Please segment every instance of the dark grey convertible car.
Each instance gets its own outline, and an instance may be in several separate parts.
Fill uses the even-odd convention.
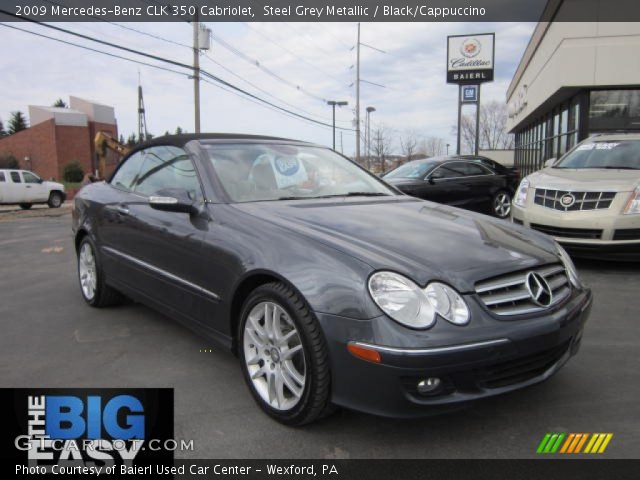
[[[393,189],[349,160],[327,148],[286,139],[232,135],[160,137],[138,147],[125,158],[109,181],[86,186],[75,198],[73,221],[81,293],[89,305],[104,308],[126,295],[178,319],[239,356],[246,383],[262,410],[285,424],[302,424],[319,418],[337,405],[382,415],[409,416],[429,413],[439,407],[503,393],[548,379],[576,352],[591,304],[591,292],[583,286],[569,257],[550,237],[490,217],[409,197]]]

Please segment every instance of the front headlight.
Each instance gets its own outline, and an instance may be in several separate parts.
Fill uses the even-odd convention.
[[[467,325],[470,316],[468,308],[462,297],[452,288],[445,284],[437,282],[433,282],[428,284],[425,290],[426,295],[438,314],[451,323],[458,325]]]
[[[453,288],[438,282],[432,282],[423,290],[411,280],[397,273],[384,271],[375,273],[370,278],[368,284],[369,291],[376,304],[388,315],[397,322],[412,328],[423,329],[431,327],[436,319],[436,312],[446,320],[457,325],[464,325],[468,323],[470,317],[468,308],[464,300]]]
[[[569,255],[566,251],[561,245],[556,243],[556,245],[559,257],[564,266],[570,281],[572,285],[576,288],[582,288],[582,283],[580,279],[576,268],[572,260]]]
[[[529,181],[526,178],[522,179],[514,197],[514,204],[519,207],[524,207],[526,202],[529,185]]]
[[[640,186],[633,191],[631,196],[628,201],[622,214],[640,214]]]
[[[368,284],[370,294],[377,305],[392,318],[402,324],[414,328],[429,328],[435,321],[435,310],[420,287],[404,276],[391,272],[377,272],[370,277]]]

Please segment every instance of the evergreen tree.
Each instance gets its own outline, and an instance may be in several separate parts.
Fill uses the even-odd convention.
[[[57,99],[52,106],[55,107],[64,108],[68,108],[68,106],[62,99],[62,98]]]
[[[11,113],[11,115],[8,124],[8,133],[11,135],[28,128],[26,119],[23,113],[19,111],[15,111]]]
[[[3,123],[1,119],[0,120],[0,137],[7,135],[7,132],[5,131]]]

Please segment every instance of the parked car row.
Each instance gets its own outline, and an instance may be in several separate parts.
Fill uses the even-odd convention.
[[[18,205],[23,209],[30,209],[33,204],[47,204],[52,208],[59,208],[65,200],[66,196],[64,185],[56,182],[49,181],[45,181],[32,172],[24,170],[2,169],[0,172],[0,205]]]

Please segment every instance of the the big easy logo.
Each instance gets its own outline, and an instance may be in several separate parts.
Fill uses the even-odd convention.
[[[493,80],[494,60],[494,33],[487,34],[449,36],[447,48],[447,82],[452,83],[479,83]]]
[[[163,441],[173,438],[173,391],[169,389],[77,389],[13,390],[3,389],[3,398],[13,410],[14,418],[10,419],[8,432],[13,445],[11,457],[27,460],[30,465],[58,465],[70,462],[89,464],[130,464],[139,458],[145,461],[172,458],[173,453],[148,448],[149,440]]]

